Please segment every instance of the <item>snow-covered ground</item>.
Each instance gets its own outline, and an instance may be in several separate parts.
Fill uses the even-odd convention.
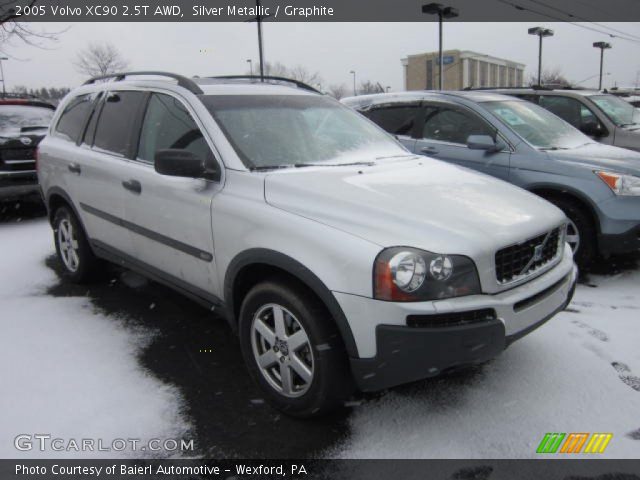
[[[378,400],[366,403],[357,408],[350,420],[352,434],[348,440],[327,455],[342,458],[536,458],[535,450],[546,432],[611,432],[614,436],[602,458],[640,458],[640,271],[634,270],[611,276],[591,276],[589,286],[580,284],[570,308],[533,333],[514,344],[499,357],[475,373],[430,381],[392,391]]]
[[[119,319],[104,316],[93,308],[88,299],[75,297],[53,297],[46,294],[46,288],[59,280],[45,264],[45,259],[54,252],[50,227],[44,219],[0,225],[0,458],[75,457],[91,458],[102,455],[111,458],[130,456],[140,457],[149,456],[151,452],[132,452],[129,448],[122,452],[40,452],[35,441],[33,450],[21,452],[14,447],[14,438],[19,435],[49,434],[64,441],[87,439],[103,440],[103,446],[110,446],[113,439],[140,439],[142,446],[150,439],[188,439],[190,426],[182,415],[183,403],[177,388],[161,382],[142,369],[137,360],[138,353],[152,339],[154,332],[125,326]]]
[[[612,432],[614,436],[603,458],[640,458],[640,270],[629,270],[616,275],[591,277],[591,286],[580,285],[570,309],[518,342],[492,362],[473,371],[401,387],[355,406],[349,420],[350,432],[344,442],[323,453],[325,457],[344,458],[535,458],[535,449],[546,432]],[[44,219],[0,225],[0,458],[54,456],[54,452],[18,452],[14,447],[14,437],[20,434],[48,433],[64,439],[97,438],[109,442],[116,438],[189,438],[191,426],[183,413],[185,405],[178,388],[161,382],[141,367],[137,357],[152,338],[155,332],[131,326],[131,322],[97,311],[89,299],[47,295],[47,287],[60,281],[44,262],[53,252],[50,227]],[[112,457],[133,454],[110,452],[104,455]],[[269,439],[273,431],[255,432]],[[74,456],[74,452],[63,452],[58,456]],[[98,454],[82,453],[75,456],[88,457]]]

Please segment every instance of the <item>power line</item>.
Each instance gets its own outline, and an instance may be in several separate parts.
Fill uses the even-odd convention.
[[[640,39],[636,39],[614,34],[581,24],[576,22],[572,22],[544,12],[517,4],[508,0],[495,0],[497,1],[522,11],[528,11],[553,20],[571,24],[579,28],[581,28],[602,34],[610,37],[628,41],[635,43],[640,44]],[[581,18],[569,13],[564,13],[574,18]],[[542,3],[538,0],[535,0],[536,3]],[[553,9],[558,10],[557,8],[553,7]]]

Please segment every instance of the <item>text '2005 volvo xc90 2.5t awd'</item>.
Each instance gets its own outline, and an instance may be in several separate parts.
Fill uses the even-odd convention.
[[[39,151],[38,175],[54,230],[55,246],[69,278],[84,281],[102,258],[121,264],[168,285],[221,312],[237,332],[248,368],[273,405],[292,415],[311,416],[341,404],[355,388],[372,391],[432,376],[455,367],[486,361],[564,308],[572,296],[577,272],[565,238],[566,216],[553,205],[517,187],[457,166],[411,154],[391,136],[359,114],[303,84],[238,78],[191,79],[167,73],[175,82],[140,73],[117,75],[107,82],[90,81],[70,94],[60,105]]]

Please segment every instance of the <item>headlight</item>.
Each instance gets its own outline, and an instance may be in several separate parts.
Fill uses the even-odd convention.
[[[594,173],[611,188],[614,193],[618,195],[629,196],[640,196],[640,177],[632,175],[620,174],[612,172],[602,171],[595,171]]]
[[[443,255],[406,247],[394,247],[383,250],[378,256],[374,265],[374,295],[376,299],[391,301],[420,301],[435,300],[481,293],[479,278],[473,261],[467,257],[458,255]]]

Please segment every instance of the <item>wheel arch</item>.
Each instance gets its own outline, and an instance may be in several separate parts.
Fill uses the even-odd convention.
[[[313,292],[328,310],[335,322],[339,330],[349,357],[357,357],[357,347],[350,327],[341,307],[329,289],[320,278],[298,261],[284,254],[273,250],[257,248],[244,251],[239,254],[232,260],[227,269],[224,281],[224,298],[234,326],[237,327],[240,306],[245,295],[253,285],[270,275],[281,273],[294,279]]]
[[[585,208],[596,229],[598,236],[601,232],[601,228],[599,218],[595,207],[592,201],[585,195],[579,191],[565,185],[543,184],[540,184],[527,188],[527,190],[543,198],[547,199],[551,197],[569,200],[577,203],[581,206]]]

